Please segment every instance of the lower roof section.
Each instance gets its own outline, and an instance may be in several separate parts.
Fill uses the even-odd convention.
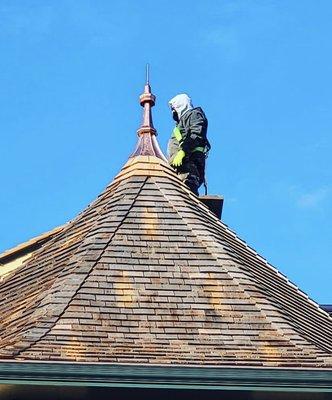
[[[207,390],[250,391],[293,392],[320,392],[325,393],[332,392],[332,369],[292,369],[282,368],[212,367],[190,366],[162,366],[119,364],[85,363],[41,362],[11,362],[0,362],[0,385],[40,385],[63,386],[83,386],[133,388],[168,389]]]
[[[12,248],[0,254],[0,282],[11,273],[23,265],[24,262],[32,256],[35,251],[39,249],[49,241],[56,235],[61,232],[65,225],[59,226],[51,230],[31,239]]]

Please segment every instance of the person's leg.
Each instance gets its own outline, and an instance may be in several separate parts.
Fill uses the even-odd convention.
[[[191,160],[195,165],[197,169],[199,181],[199,187],[204,182],[205,176],[205,162],[206,158],[204,153],[199,151],[197,151],[193,153],[191,157]]]
[[[184,160],[184,161],[179,172],[179,177],[194,194],[198,195],[198,188],[200,185],[199,180],[200,182],[199,173],[196,164],[189,157]]]
[[[180,178],[193,193],[198,196],[198,189],[204,181],[205,171],[205,155],[201,152],[195,152],[184,158],[182,166],[178,170],[178,175]]]

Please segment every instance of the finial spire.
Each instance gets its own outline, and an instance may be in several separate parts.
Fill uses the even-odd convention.
[[[153,125],[151,108],[155,105],[155,96],[152,94],[151,89],[149,82],[149,64],[147,64],[146,69],[146,83],[144,87],[144,91],[140,98],[140,105],[144,108],[143,115],[143,119],[142,124],[138,131],[139,135],[147,132],[153,135],[157,133]]]
[[[155,156],[167,161],[160,148],[156,138],[157,132],[153,125],[152,114],[151,110],[155,103],[155,96],[152,94],[149,79],[150,81],[150,71],[149,64],[146,64],[146,83],[144,87],[144,91],[140,98],[140,105],[144,108],[143,113],[142,125],[137,132],[139,139],[135,150],[131,157],[142,155]]]
[[[149,85],[149,63],[147,63],[146,66],[146,84]]]

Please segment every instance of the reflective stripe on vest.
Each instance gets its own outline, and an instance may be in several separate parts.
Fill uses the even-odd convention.
[[[193,149],[193,152],[197,151],[204,152],[206,151],[205,147],[197,147]]]

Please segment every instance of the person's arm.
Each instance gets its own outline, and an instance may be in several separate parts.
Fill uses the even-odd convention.
[[[191,114],[189,120],[186,125],[186,130],[187,130],[185,138],[181,144],[181,148],[187,153],[191,151],[196,147],[200,145],[205,134],[206,128],[206,117],[202,112],[198,110],[194,110]]]

